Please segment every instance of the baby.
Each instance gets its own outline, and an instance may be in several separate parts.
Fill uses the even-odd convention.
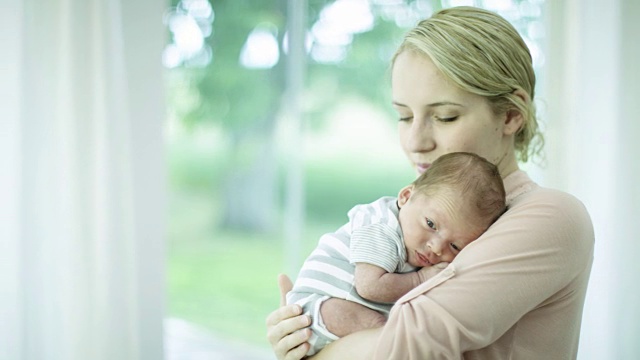
[[[331,342],[350,333],[384,324],[393,303],[409,291],[439,272],[466,246],[482,234],[506,209],[504,188],[500,174],[495,166],[478,155],[460,152],[442,155],[413,183],[401,189],[397,197],[383,197],[370,204],[356,206],[348,212],[349,222],[335,232],[323,235],[317,247],[305,261],[292,290],[287,295],[287,304],[300,304],[305,314],[312,318],[309,357]],[[329,310],[320,309],[323,302],[330,298],[337,298],[350,301]]]

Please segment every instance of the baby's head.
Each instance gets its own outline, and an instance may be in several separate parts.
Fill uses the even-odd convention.
[[[415,266],[427,266],[444,261],[451,261],[459,251],[480,235],[506,210],[505,191],[502,179],[496,166],[479,156],[471,153],[458,152],[444,155],[438,158],[431,167],[410,185],[401,190],[398,197],[398,204],[401,208],[399,217],[410,263]]]
[[[448,196],[457,197],[459,209],[467,220],[474,220],[478,226],[483,227],[485,231],[506,209],[505,191],[502,179],[496,166],[485,159],[473,153],[457,152],[443,155],[436,160],[429,169],[413,182],[414,190],[429,197],[439,194],[449,194]]]

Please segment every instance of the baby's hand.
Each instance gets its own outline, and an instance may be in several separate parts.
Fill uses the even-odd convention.
[[[424,267],[419,270],[418,271],[418,275],[420,279],[421,283],[422,283],[433,277],[444,269],[449,265],[449,262],[441,262],[428,267]]]

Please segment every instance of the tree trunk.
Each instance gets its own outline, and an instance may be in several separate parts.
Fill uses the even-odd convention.
[[[250,154],[252,159],[247,166],[238,166],[232,168],[222,186],[223,208],[223,216],[222,228],[256,232],[271,232],[277,228],[277,197],[277,161],[273,136],[273,131],[269,131],[266,136],[257,140],[261,143],[256,148],[256,154]],[[232,157],[238,157],[238,152],[245,143],[243,141],[239,141]]]

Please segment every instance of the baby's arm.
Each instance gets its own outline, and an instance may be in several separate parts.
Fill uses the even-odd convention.
[[[356,263],[355,276],[355,286],[359,295],[364,298],[375,302],[392,303],[396,301],[410,290],[432,277],[446,267],[449,264],[444,262],[428,267],[424,267],[418,271],[406,273],[390,273],[380,267],[366,263],[361,262]]]
[[[448,263],[442,263],[423,268],[416,272],[404,273],[388,273],[380,267],[366,263],[356,263],[355,280],[356,291],[364,298],[379,302],[394,302],[411,289],[430,278],[445,268]],[[330,298],[323,303],[320,310],[325,327],[332,333],[340,338],[358,331],[380,327],[386,322],[386,316],[376,311],[354,302],[335,298]],[[365,288],[368,293],[364,294],[360,291],[359,284]]]

